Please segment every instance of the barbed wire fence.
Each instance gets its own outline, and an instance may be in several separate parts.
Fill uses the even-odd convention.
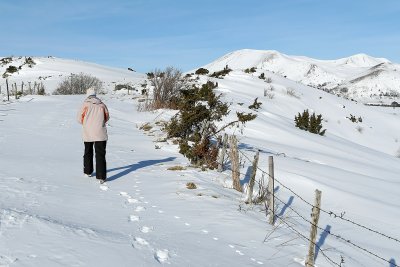
[[[258,164],[252,164],[257,169],[252,172],[258,171],[281,186],[307,205],[318,211],[328,215],[332,219],[340,220],[350,224],[358,228],[377,235],[381,237],[396,243],[400,243],[400,239],[358,222],[345,217],[345,212],[336,212],[318,207],[308,201],[301,195],[273,175],[258,166]],[[274,204],[275,200],[283,205],[309,226],[319,230],[326,235],[331,236],[349,246],[357,250],[388,264],[391,267],[400,267],[393,259],[389,260],[370,249],[364,247],[356,242],[344,237],[340,234],[332,232],[329,228],[329,230],[322,228],[309,219],[299,211],[292,207],[289,203],[284,201],[268,189],[267,194],[272,195]],[[278,220],[290,230],[303,239],[307,241],[320,252],[327,261],[333,266],[343,266],[344,260],[343,255],[340,255],[340,261],[336,261],[329,257],[317,242],[308,237],[296,228],[295,224],[291,223],[282,216],[275,213],[274,211],[274,207],[266,207],[266,214],[271,217],[271,210],[274,217],[272,221]],[[238,172],[238,170],[232,170],[231,168],[227,168],[227,158],[229,158],[229,154],[218,157],[219,171],[227,170],[234,172]],[[255,160],[238,148],[238,153],[245,159],[251,163]],[[227,142],[225,145],[223,142],[220,151],[231,149]],[[244,176],[248,176],[248,173],[239,172],[240,175]],[[306,266],[314,266],[313,262]],[[226,140],[226,138],[218,137],[222,140]],[[252,152],[257,153],[258,150]],[[255,176],[254,172],[251,176]]]

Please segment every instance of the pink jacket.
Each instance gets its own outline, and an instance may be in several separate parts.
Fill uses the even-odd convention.
[[[79,123],[83,125],[83,141],[85,142],[106,141],[108,138],[106,126],[106,123],[109,119],[109,113],[107,108],[105,104],[101,100],[94,96],[89,96],[91,97],[86,98],[78,114],[77,119]]]

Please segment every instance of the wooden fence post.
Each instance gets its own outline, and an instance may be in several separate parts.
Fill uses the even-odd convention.
[[[230,155],[232,172],[233,188],[238,191],[241,192],[243,191],[240,182],[240,171],[239,173],[240,168],[239,155],[238,153],[237,140],[236,136],[231,136],[230,145]]]
[[[15,81],[14,86],[15,90],[14,88],[15,91],[15,99],[18,99],[17,90],[17,85]]]
[[[223,164],[224,164],[225,157],[227,145],[228,137],[228,136],[225,132],[222,143],[222,149],[221,147],[220,152],[218,160],[218,172],[222,172],[224,168]]]
[[[312,222],[310,236],[310,240],[309,249],[306,261],[306,267],[314,267],[315,248],[317,232],[318,228],[317,229],[320,214],[321,198],[321,193],[322,192],[317,189],[315,192],[315,203],[312,209]]]
[[[275,219],[275,211],[274,192],[274,167],[273,156],[269,156],[269,172],[268,191],[268,196],[269,196],[268,200],[269,218],[269,223],[272,225],[274,225]]]
[[[21,90],[22,96],[24,93],[24,89],[23,91],[24,86],[24,82],[22,80],[21,86]]]
[[[256,155],[255,155],[252,167],[252,172],[249,183],[248,190],[248,202],[251,204],[253,201],[253,189],[254,187],[256,174],[258,166],[259,156],[259,152],[257,149]]]
[[[9,90],[8,79],[6,79],[6,83],[7,93],[7,100],[9,101],[10,100],[9,97]]]

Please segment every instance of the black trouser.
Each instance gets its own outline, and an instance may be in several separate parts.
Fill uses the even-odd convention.
[[[95,148],[96,166],[96,178],[99,179],[106,180],[107,176],[106,163],[106,145],[107,141],[98,141],[94,142],[84,142],[85,148],[84,157],[83,155],[84,161],[84,173],[89,175],[93,173],[93,144]]]

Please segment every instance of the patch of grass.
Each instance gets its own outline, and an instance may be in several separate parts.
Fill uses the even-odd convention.
[[[179,171],[186,170],[186,168],[182,166],[173,166],[166,169],[168,170],[175,171]]]
[[[192,182],[188,182],[186,185],[186,188],[189,189],[197,189],[197,188],[196,184]]]
[[[141,125],[139,129],[145,131],[149,131],[154,127],[149,124],[151,123],[146,123],[142,125],[142,127]]]

